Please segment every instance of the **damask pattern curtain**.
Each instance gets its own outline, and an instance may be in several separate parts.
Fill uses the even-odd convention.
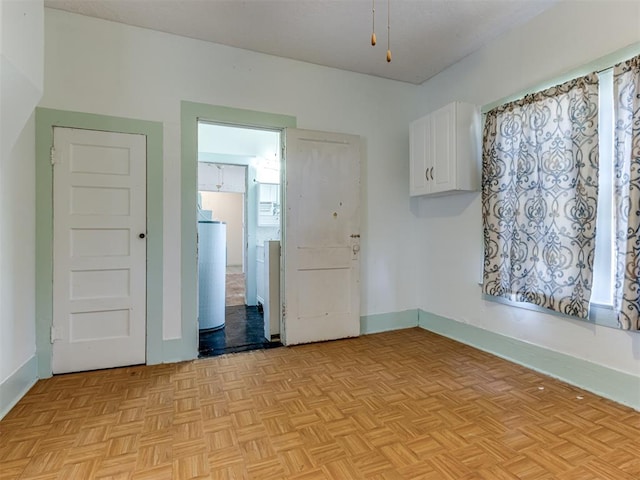
[[[486,294],[534,304],[583,319],[587,316],[592,285],[598,181],[598,77],[594,73],[532,95],[488,112],[484,129],[482,177],[482,201],[484,236],[484,259],[483,290]]]
[[[615,248],[616,267],[614,289],[614,308],[617,313],[620,327],[625,329],[640,330],[640,56],[614,66],[615,156],[615,168],[614,183],[616,213],[615,214],[615,231],[616,235]]]

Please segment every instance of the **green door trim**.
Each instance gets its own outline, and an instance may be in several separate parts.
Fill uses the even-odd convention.
[[[183,358],[196,358],[198,345],[197,290],[197,167],[198,160],[197,141],[197,126],[199,120],[245,127],[254,127],[278,130],[296,127],[297,119],[291,116],[183,101],[181,105],[181,262],[181,295],[182,335],[179,350]]]
[[[52,350],[50,335],[53,313],[53,204],[53,174],[50,156],[53,143],[53,127],[62,127],[146,135],[147,141],[147,256],[146,291],[146,364],[152,364],[165,362],[171,351],[170,342],[163,342],[162,326],[163,284],[163,124],[157,122],[43,108],[36,108],[36,326],[36,346],[39,379],[52,376],[51,362]]]

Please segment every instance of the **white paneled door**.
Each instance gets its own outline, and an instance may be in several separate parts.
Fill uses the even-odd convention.
[[[52,373],[71,372],[145,363],[146,311],[146,136],[56,127],[54,131],[54,148],[52,152],[54,229],[53,244],[53,322],[51,334],[53,346]]]
[[[358,336],[360,332],[360,284],[359,280],[360,262],[359,198],[360,186],[360,138],[356,136],[292,129],[286,129],[286,197],[284,306],[284,341],[287,345]]]

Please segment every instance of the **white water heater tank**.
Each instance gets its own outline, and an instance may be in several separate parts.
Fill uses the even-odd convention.
[[[226,272],[226,223],[218,221],[202,220],[198,222],[198,262],[199,294],[199,330],[210,330],[222,328],[225,324]]]

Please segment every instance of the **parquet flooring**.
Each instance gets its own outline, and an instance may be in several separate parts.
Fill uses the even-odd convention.
[[[640,413],[472,348],[416,328],[333,342],[228,355],[177,364],[126,368],[59,376],[40,381],[0,423],[0,479],[126,479],[130,480],[243,479],[413,479],[464,480],[481,479],[640,480]]]

